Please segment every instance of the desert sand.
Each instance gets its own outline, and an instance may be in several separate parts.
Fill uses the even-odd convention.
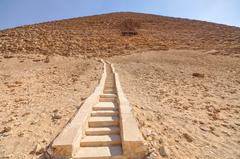
[[[8,158],[25,159],[40,156],[43,151],[63,128],[69,120],[80,107],[82,102],[86,99],[95,88],[101,75],[102,69],[101,63],[93,60],[89,60],[75,57],[76,58],[58,56],[48,57],[49,61],[46,62],[46,56],[41,56],[29,55],[14,57],[9,59],[1,58],[0,67],[0,90],[1,88],[0,98],[0,158]]]
[[[240,59],[236,58],[210,55],[206,52],[182,50],[170,50],[168,51],[159,51],[145,52],[124,56],[115,57],[111,59],[120,75],[120,79],[125,92],[132,106],[142,132],[147,143],[149,153],[148,158],[162,158],[163,156],[175,159],[190,159],[194,158],[203,159],[235,159],[240,158]],[[199,73],[201,76],[193,76],[194,73]]]

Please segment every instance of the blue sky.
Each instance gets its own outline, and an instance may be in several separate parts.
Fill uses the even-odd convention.
[[[148,13],[157,14],[167,16],[179,17],[192,19],[196,19],[219,23],[236,26],[240,26],[240,0],[0,0],[0,29],[4,29],[24,25],[37,23],[49,21],[83,16],[99,14],[113,12],[126,11]]]

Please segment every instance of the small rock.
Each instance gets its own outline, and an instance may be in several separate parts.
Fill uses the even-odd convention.
[[[22,132],[18,133],[19,138],[20,137],[23,137],[24,133]]]
[[[212,132],[213,130],[214,132],[215,128],[211,126],[209,127]]]
[[[203,121],[199,121],[200,124],[204,124],[204,122]]]
[[[159,152],[162,157],[168,157],[169,155],[169,151],[167,147],[166,146],[162,146],[159,148]]]
[[[204,78],[204,74],[198,73],[193,73],[192,76],[200,78]]]
[[[4,55],[3,57],[7,59],[9,58],[13,58],[13,56],[8,54],[9,55]]]
[[[29,124],[34,125],[38,122],[37,121],[33,121]]]
[[[76,109],[80,109],[81,107],[81,105],[76,105],[74,106]]]
[[[29,115],[30,115],[30,112],[27,112],[23,114],[22,117]]]
[[[15,81],[15,84],[20,85],[22,85],[24,83],[20,81]]]
[[[61,119],[62,117],[62,116],[58,114],[54,114],[52,117],[53,120]]]
[[[81,100],[85,100],[87,98],[85,97],[81,97]]]
[[[54,109],[53,112],[53,113],[57,113],[58,111],[58,109]]]
[[[24,101],[24,99],[22,98],[18,98],[20,99],[16,99],[13,101],[18,102]]]
[[[11,131],[11,127],[4,127],[2,131],[1,130],[0,134],[3,134]]]
[[[212,50],[210,50],[206,52],[206,54],[210,54],[215,55],[219,53],[219,51],[214,49]]]
[[[34,59],[31,61],[36,62],[42,61],[39,59]]]
[[[189,134],[185,133],[183,133],[183,135],[186,139],[188,142],[192,142],[193,140],[193,139]]]
[[[49,56],[47,56],[44,61],[44,63],[49,63],[50,61]]]
[[[210,131],[210,128],[206,126],[203,125],[199,127],[201,130],[206,131]]]
[[[43,153],[44,152],[44,148],[39,144],[37,144],[34,149],[34,150],[31,151],[30,154],[34,154],[39,155]]]
[[[13,154],[9,154],[5,156],[1,156],[0,158],[3,159],[9,159],[13,158],[14,155]]]
[[[144,128],[143,127],[142,132],[144,137],[146,138],[151,135],[152,131],[150,129]]]

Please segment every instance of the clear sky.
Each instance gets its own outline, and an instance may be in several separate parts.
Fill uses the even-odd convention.
[[[83,16],[100,14],[104,13],[126,11],[148,13],[157,14],[167,16],[179,17],[192,19],[196,19],[219,23],[236,26],[240,27],[240,0],[0,0],[0,29],[4,29],[24,25],[37,23],[49,21]]]

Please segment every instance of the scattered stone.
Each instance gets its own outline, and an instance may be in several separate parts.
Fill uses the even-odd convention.
[[[52,119],[55,120],[61,119],[63,117],[61,115],[54,113],[54,115],[52,115]]]
[[[186,139],[188,142],[192,142],[193,140],[193,139],[189,134],[185,133],[183,133],[183,135]]]
[[[53,113],[57,113],[58,111],[58,109],[54,109],[53,112]]]
[[[49,63],[50,61],[49,56],[46,56],[45,61],[44,59],[44,63]]]
[[[193,73],[192,76],[200,78],[204,78],[204,74],[198,73]]]
[[[17,99],[13,100],[17,103],[25,100],[22,98]]]
[[[77,110],[78,109],[81,107],[81,103],[80,105],[76,105],[74,106]]]
[[[81,97],[81,100],[85,100],[87,98],[85,97]]]
[[[233,89],[229,91],[229,93],[234,94],[238,91],[235,89]]]
[[[34,59],[31,61],[36,62],[42,61],[39,59]]]
[[[215,55],[219,53],[219,51],[214,49],[212,50],[210,50],[206,52],[206,54],[210,54]]]
[[[23,114],[22,117],[29,115],[30,115],[30,112],[27,112]]]
[[[206,126],[202,125],[199,127],[201,130],[208,132],[206,131],[210,131],[210,128]]]
[[[158,139],[159,144],[163,144],[163,139],[161,138]]]
[[[213,130],[214,132],[215,128],[211,126],[209,127],[212,132]]]
[[[29,124],[34,125],[38,122],[37,121],[33,121]]]
[[[204,122],[203,121],[199,121],[200,124],[204,124]]]
[[[7,154],[9,155],[0,156],[1,159],[10,159],[14,157],[14,155],[12,154]]]
[[[7,59],[11,58],[15,57],[14,56],[7,54],[9,55],[4,55],[3,57]]]
[[[150,129],[144,128],[143,127],[142,131],[144,138],[146,138],[151,135],[152,131]]]
[[[236,122],[235,121],[235,125],[240,126],[240,123]]]
[[[24,84],[20,81],[15,81],[15,84],[20,85]]]
[[[19,127],[21,124],[18,120],[15,124],[14,122],[14,126]]]
[[[240,84],[240,80],[236,80],[237,83]]]
[[[20,137],[23,137],[24,133],[22,132],[18,133],[19,138]]]
[[[39,144],[37,144],[34,149],[30,152],[30,154],[34,154],[39,155],[43,153],[44,152],[44,148]]]
[[[159,152],[162,157],[168,157],[169,155],[169,150],[166,146],[162,146],[159,148]]]
[[[48,140],[44,139],[43,138],[42,143],[47,143],[47,141]]]
[[[11,131],[11,127],[4,127],[2,131],[1,130],[0,134],[3,134]]]

